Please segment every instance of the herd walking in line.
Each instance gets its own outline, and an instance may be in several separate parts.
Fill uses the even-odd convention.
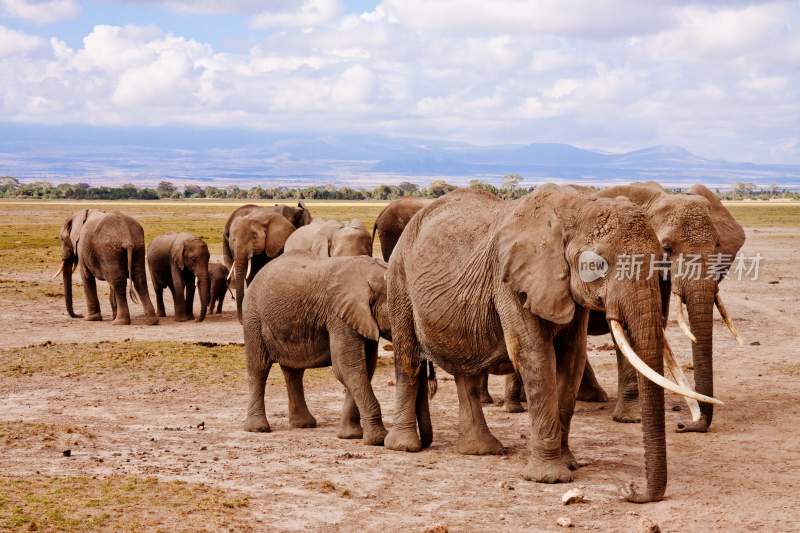
[[[337,436],[408,453],[430,447],[435,435],[429,407],[436,389],[436,367],[454,375],[459,405],[457,452],[477,455],[502,453],[503,447],[485,421],[482,404],[492,401],[486,384],[490,374],[506,376],[504,409],[513,413],[527,410],[530,421],[529,460],[522,477],[541,483],[571,482],[579,463],[568,439],[576,401],[608,401],[587,358],[587,335],[611,334],[617,352],[618,392],[612,419],[621,423],[642,423],[646,484],[642,490],[630,483],[621,491],[627,500],[641,503],[661,500],[667,484],[664,388],[686,397],[692,419],[678,424],[678,432],[707,432],[719,401],[714,396],[713,312],[716,306],[725,324],[742,343],[718,291],[727,270],[708,266],[711,256],[735,256],[744,243],[744,231],[714,194],[701,184],[684,193],[671,193],[652,181],[598,190],[575,186],[542,185],[520,200],[504,201],[486,192],[461,188],[434,200],[404,197],[389,204],[378,216],[370,234],[358,219],[347,222],[315,218],[301,201],[296,207],[244,205],[233,211],[222,230],[223,264],[211,262],[208,244],[190,233],[170,233],[153,238],[146,247],[142,225],[123,213],[83,209],[65,221],[61,233],[65,306],[70,317],[102,320],[95,280],[108,281],[113,324],[130,324],[129,298],[142,306],[149,326],[166,316],[163,291],[172,293],[175,321],[204,320],[208,314],[221,313],[226,293],[232,294],[243,330],[249,392],[244,430],[269,433],[264,389],[272,364],[279,364],[287,387],[290,426],[309,429],[317,425],[304,399],[303,377],[305,369],[329,366],[346,391]],[[377,363],[380,337],[394,344],[395,404],[388,433],[371,382]],[[664,334],[672,299],[680,328],[692,341],[693,389]],[[642,257],[642,271],[651,270],[658,257],[670,260],[660,276],[612,276],[622,257]],[[74,312],[71,277],[79,269],[88,308],[85,317]],[[587,278],[582,270],[585,254],[605,260],[608,274]],[[683,256],[701,256],[700,275],[689,276],[680,267]],[[371,257],[376,235],[384,258]],[[156,308],[150,300],[147,270],[156,293]],[[201,308],[196,316],[192,307],[196,291]]]

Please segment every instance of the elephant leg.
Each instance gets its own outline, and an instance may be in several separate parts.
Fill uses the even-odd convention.
[[[349,390],[345,389],[345,398],[342,410],[342,414],[339,431],[337,433],[337,437],[343,439],[360,439],[364,436],[360,421],[360,413],[356,404]],[[378,342],[366,339],[365,344],[365,351],[367,366],[368,378],[371,382],[377,364],[378,350]]]
[[[581,401],[604,403],[608,401],[608,396],[606,392],[598,382],[594,371],[588,360],[587,360],[579,388],[577,399]]]
[[[155,292],[156,296],[157,308],[157,317],[166,317],[166,313],[165,308],[163,297],[164,286],[154,284]]]
[[[481,382],[487,374],[477,375],[470,375],[456,374],[455,379],[459,402],[459,438],[457,446],[458,453],[470,455],[487,455],[498,454],[503,451],[503,447],[499,440],[492,435],[486,423],[481,404]]]
[[[525,410],[521,402],[524,394],[522,378],[518,371],[505,376],[505,393],[504,410],[511,413],[515,413],[524,412]]]
[[[179,273],[173,271],[173,297],[175,320],[177,322],[182,322],[188,320],[188,316],[186,314],[186,299],[185,301],[186,287],[183,278]]]
[[[636,370],[632,366],[621,353],[617,346],[618,391],[617,402],[613,414],[613,420],[622,423],[637,423],[641,422],[641,411],[639,403],[639,396]]]
[[[149,293],[145,266],[145,253],[143,247],[134,250],[134,258],[133,271],[130,275],[135,290],[144,311],[146,325],[157,325],[159,321],[155,309],[152,304]]]
[[[96,278],[85,268],[81,266],[81,273],[87,305],[87,315],[85,320],[90,321],[102,321],[102,316],[99,300],[97,295]]]
[[[489,374],[488,372],[482,375],[480,383],[480,402],[483,404],[492,404],[495,402],[489,392],[488,386],[489,378]]]
[[[363,442],[370,445],[383,445],[385,437],[387,433],[382,421],[380,405],[371,386],[365,344],[361,337],[351,330],[331,333],[330,337],[331,349],[331,359],[334,373],[337,378],[345,387],[351,396],[360,415],[360,419],[363,430]]]
[[[127,281],[126,277],[109,282],[111,291],[113,292],[114,296],[116,310],[114,314],[115,318],[113,322],[114,325],[130,325],[131,321],[130,316],[130,312],[126,295]]]
[[[251,432],[270,432],[271,428],[266,416],[265,403],[265,393],[267,380],[272,364],[269,359],[269,354],[261,336],[260,325],[256,320],[244,325],[245,355],[246,353],[249,393],[249,401],[243,430]]]
[[[110,291],[109,292],[109,301],[112,311],[112,320],[115,320],[117,315],[117,306],[115,292],[112,287]]]
[[[431,444],[433,436],[427,401],[427,362],[420,358],[420,349],[414,329],[413,313],[410,301],[403,288],[399,287],[397,291],[403,293],[395,296],[393,303],[392,330],[392,341],[394,349],[395,369],[395,405],[393,425],[385,438],[384,447],[393,450],[411,452],[416,452]],[[419,423],[419,436],[417,432]]]
[[[296,428],[315,428],[317,424],[316,420],[310,412],[305,401],[303,382],[304,369],[297,369],[280,366],[283,373],[288,395],[289,418],[291,427]]]
[[[217,314],[221,314],[222,313],[223,303],[225,296],[223,292],[223,295],[218,298],[217,310]]]
[[[188,319],[194,320],[195,318],[193,311],[193,306],[194,300],[196,279],[194,275],[190,274],[185,278],[186,295],[185,299],[186,311],[186,315]]]
[[[588,317],[588,310],[576,311],[575,317],[568,328],[559,334],[555,343],[558,405],[561,429],[561,459],[569,469],[574,470],[578,468],[578,463],[569,447],[569,437],[571,421],[573,415],[579,387],[587,361],[586,334],[586,321]]]

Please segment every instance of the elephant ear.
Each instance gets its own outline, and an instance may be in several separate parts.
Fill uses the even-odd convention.
[[[521,200],[500,227],[497,238],[497,247],[503,281],[515,292],[527,295],[524,305],[531,313],[551,322],[564,325],[572,320],[575,308],[570,289],[569,267],[565,255],[564,235],[561,222],[555,210],[561,194],[551,190],[543,190]]]
[[[719,238],[719,253],[734,255],[738,252],[745,242],[745,234],[743,229],[715,194],[702,184],[695,184],[689,188],[688,192],[694,194],[702,196],[709,202],[710,206],[711,218]]]
[[[364,337],[375,341],[379,340],[380,334],[378,325],[372,314],[371,303],[375,295],[373,290],[369,283],[368,272],[357,263],[363,263],[363,258],[354,258],[343,262],[338,266],[332,277],[332,282],[327,292],[333,299],[333,305],[337,316]]]
[[[76,213],[71,217],[67,219],[62,227],[60,238],[64,243],[69,245],[72,249],[73,254],[77,254],[78,244],[82,227],[89,215],[89,209],[85,209]]]
[[[295,230],[295,226],[281,215],[276,215],[271,217],[265,228],[265,251],[268,257],[272,258],[278,255],[284,247],[286,241]]]
[[[177,240],[173,242],[170,253],[172,261],[176,266],[179,271],[183,270],[185,266],[184,258],[185,248],[185,240]]]
[[[300,200],[298,204],[299,211],[295,217],[294,222],[296,227],[298,227],[310,224],[312,220],[312,217],[310,212],[305,205],[304,201]]]

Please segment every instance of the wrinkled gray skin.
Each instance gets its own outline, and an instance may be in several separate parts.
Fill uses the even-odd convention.
[[[281,253],[287,239],[297,226],[295,224],[305,225],[311,222],[311,215],[301,202],[297,208],[286,206],[273,206],[261,207],[251,204],[240,207],[229,217],[223,232],[223,256],[226,267],[233,270],[233,277],[231,283],[234,289],[237,308],[237,317],[242,321],[242,306],[245,289],[245,283],[249,284],[258,272],[268,261]],[[250,268],[249,277],[245,280],[248,264]]]
[[[280,364],[288,391],[290,426],[297,428],[316,427],[316,421],[309,411],[305,401],[302,381],[304,369],[332,366],[334,375],[347,388],[338,437],[348,439],[361,438],[368,445],[382,445],[386,431],[382,422],[380,406],[373,392],[370,382],[376,366],[379,336],[392,338],[386,307],[386,264],[369,256],[324,258],[309,253],[293,252],[281,256],[264,267],[252,283],[245,299],[243,325],[249,384],[250,398],[244,430],[258,432],[270,432],[265,407],[265,386],[272,363]]]
[[[107,281],[111,287],[110,298],[113,324],[130,325],[130,314],[126,294],[127,279],[130,279],[136,293],[129,287],[128,291],[132,300],[137,303],[136,295],[144,308],[147,325],[154,325],[159,322],[149,296],[145,266],[144,232],[140,224],[131,217],[116,211],[109,213],[97,210],[83,209],[65,221],[60,236],[62,243],[62,275],[67,312],[74,318],[83,318],[73,310],[72,285],[72,274],[76,268],[80,268],[88,309],[86,321],[101,321],[102,317],[96,286],[96,279]]]
[[[194,319],[193,309],[195,286],[197,286],[200,302],[200,313],[196,320],[201,323],[205,318],[210,298],[209,262],[210,254],[206,243],[200,238],[190,233],[168,233],[154,238],[147,247],[147,260],[156,295],[158,317],[166,317],[163,296],[164,288],[169,289],[173,297],[175,321],[179,322]]]
[[[230,270],[223,264],[212,261],[209,265],[210,289],[210,294],[209,313],[214,314],[216,307],[216,313],[221,315],[224,300],[228,291],[228,283],[227,278]]]
[[[661,251],[673,261],[667,280],[660,280],[665,321],[668,315],[671,294],[679,295],[686,305],[690,327],[697,340],[692,346],[693,365],[696,391],[713,397],[713,321],[714,297],[720,286],[715,279],[706,279],[705,267],[697,279],[682,277],[678,269],[680,256],[701,256],[701,263],[705,266],[710,256],[719,253],[735,256],[745,242],[745,232],[716,196],[705,186],[698,184],[691,187],[688,194],[670,194],[654,181],[608,188],[597,193],[600,197],[613,198],[619,196],[627,198],[644,209],[660,243]],[[618,422],[638,422],[640,418],[636,372],[617,350],[618,368],[618,398],[613,417]],[[591,366],[587,364],[578,399],[605,401],[608,397],[596,380]],[[697,422],[680,423],[678,432],[706,432],[713,418],[713,403],[700,403],[701,419]],[[608,332],[605,317],[599,314],[590,318],[589,334],[604,334]]]
[[[641,209],[625,200],[591,198],[568,187],[543,186],[517,202],[506,202],[481,191],[462,190],[447,194],[419,212],[406,227],[389,261],[388,294],[396,366],[396,402],[394,423],[383,444],[391,450],[417,451],[431,444],[433,436],[424,381],[426,370],[423,355],[456,377],[460,409],[458,451],[471,454],[499,453],[503,447],[487,428],[478,395],[481,373],[509,371],[512,363],[523,375],[531,422],[530,455],[525,478],[546,483],[570,481],[577,463],[568,445],[569,429],[586,353],[586,326],[590,309],[605,310],[609,319],[619,320],[638,355],[658,373],[662,373],[663,324],[658,280],[624,280],[603,278],[587,284],[580,280],[577,263],[580,253],[588,249],[608,258],[612,271],[620,253],[641,253],[647,258],[661,246]],[[661,500],[667,483],[663,389],[640,377],[647,488],[642,494],[632,487],[626,496],[633,503]]]
[[[320,257],[333,257],[367,255],[372,256],[372,246],[371,237],[358,219],[353,219],[348,224],[334,220],[314,219],[311,223],[298,229],[289,237],[284,248],[284,252],[301,251],[309,252]]]

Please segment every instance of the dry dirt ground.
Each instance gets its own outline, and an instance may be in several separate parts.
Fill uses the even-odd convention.
[[[798,531],[800,520],[797,495],[800,483],[800,347],[795,313],[800,295],[800,228],[749,229],[744,253],[764,256],[759,281],[725,281],[723,295],[747,344],[739,348],[719,320],[715,323],[716,392],[726,405],[716,411],[711,433],[678,435],[671,430],[688,416],[679,397],[667,395],[669,485],[663,502],[637,506],[619,499],[619,487],[630,480],[645,482],[640,427],[611,421],[612,404],[579,403],[573,424],[572,448],[582,465],[571,485],[542,485],[522,480],[528,431],[527,414],[508,414],[495,404],[484,409],[491,429],[509,450],[504,456],[476,457],[457,455],[457,400],[453,379],[441,372],[439,392],[433,402],[434,443],[431,449],[413,455],[335,438],[343,390],[327,368],[306,373],[307,400],[320,425],[315,429],[290,429],[281,372],[273,370],[267,392],[267,409],[273,433],[253,434],[240,430],[247,399],[240,327],[228,299],[225,313],[201,323],[176,323],[166,318],[156,327],[84,322],[67,318],[58,285],[40,268],[0,273],[0,530],[127,530],[386,531],[561,531],[556,520],[567,516],[577,530],[642,531],[655,522],[664,531]],[[612,401],[616,394],[615,358],[607,337],[590,338],[590,357]],[[394,394],[391,354],[385,352],[373,382],[387,426],[391,426]],[[689,345],[673,321],[668,329],[674,351],[685,363],[690,360]],[[588,502],[562,507],[560,495],[576,485],[584,490]],[[491,393],[501,399],[502,377],[491,378]]]

